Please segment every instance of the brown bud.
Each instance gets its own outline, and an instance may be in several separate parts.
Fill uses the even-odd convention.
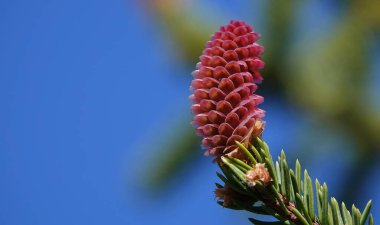
[[[254,168],[248,171],[247,170],[246,177],[247,181],[250,186],[255,186],[258,181],[259,181],[265,186],[269,184],[269,183],[272,179],[267,169],[263,163],[257,163]]]
[[[235,197],[236,199],[236,194],[232,189],[227,186],[219,188],[217,188],[214,192],[216,197],[223,201],[223,206],[231,206],[233,204]]]

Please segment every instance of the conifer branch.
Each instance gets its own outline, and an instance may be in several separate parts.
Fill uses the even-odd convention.
[[[193,121],[197,134],[202,137],[202,146],[205,150],[205,154],[214,157],[214,161],[219,165],[223,174],[216,173],[224,184],[216,184],[215,194],[219,199],[217,203],[227,208],[238,210],[244,210],[257,214],[273,216],[277,221],[271,222],[258,220],[254,218],[248,219],[255,224],[321,225],[357,225],[374,224],[372,216],[370,212],[372,201],[368,202],[362,213],[353,205],[350,212],[343,202],[340,206],[335,198],[329,198],[328,189],[326,183],[320,184],[318,180],[313,183],[307,171],[302,172],[300,162],[296,161],[294,170],[289,167],[284,150],[274,163],[268,146],[261,138],[265,122],[263,120],[265,112],[257,106],[263,102],[263,97],[256,94],[257,86],[263,79],[259,71],[264,68],[264,63],[261,58],[264,48],[257,43],[260,35],[253,31],[252,27],[243,21],[232,21],[214,33],[200,57],[200,62],[196,64],[196,69],[192,74],[194,78],[191,84],[191,89],[193,93],[190,98],[193,103],[191,108],[194,115]]]
[[[322,186],[317,179],[314,185],[306,169],[302,178],[301,175],[301,166],[298,160],[296,162],[295,171],[288,167],[285,153],[282,151],[281,155],[276,162],[271,161],[272,156],[266,143],[259,138],[253,140],[252,146],[249,150],[240,143],[236,144],[246,155],[248,159],[244,162],[241,160],[226,156],[222,156],[221,160],[218,164],[225,175],[218,174],[224,183],[224,185],[217,184],[217,188],[214,192],[219,199],[217,203],[224,207],[237,210],[245,210],[255,214],[270,215],[278,220],[274,222],[260,221],[254,218],[248,219],[254,224],[282,224],[305,225],[357,225],[374,224],[370,211],[372,204],[371,199],[367,204],[364,210],[361,213],[353,204],[351,212],[348,210],[343,202],[339,205],[336,199],[328,197],[328,189],[325,182]],[[249,176],[252,172],[256,176]],[[263,164],[265,167],[264,171],[262,168]],[[254,151],[251,149],[261,149]],[[315,191],[313,187],[315,184]]]

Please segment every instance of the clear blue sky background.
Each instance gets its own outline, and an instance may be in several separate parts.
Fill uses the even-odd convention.
[[[153,198],[137,188],[139,165],[144,166],[145,161],[137,162],[145,153],[135,153],[136,146],[144,144],[144,138],[161,132],[160,127],[168,117],[180,118],[176,109],[187,106],[188,80],[174,79],[173,73],[188,73],[184,68],[170,68],[165,47],[157,41],[163,38],[154,23],[149,23],[149,18],[137,12],[135,4],[119,1],[40,1],[0,1],[0,221],[1,225],[141,224],[246,224],[246,218],[238,213],[223,209],[216,204],[212,194],[215,168],[207,157],[192,174],[177,180],[173,190],[169,190],[167,195]],[[287,127],[288,136],[297,129],[290,122],[295,113],[274,100],[266,105],[267,118],[273,125],[267,129],[266,134],[277,150],[292,141],[278,134],[282,127]],[[327,181],[333,184],[335,179],[326,177]],[[324,172],[316,170],[315,175]]]

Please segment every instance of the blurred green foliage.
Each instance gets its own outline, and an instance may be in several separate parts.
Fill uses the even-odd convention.
[[[179,167],[182,165],[186,165],[186,162],[195,160],[197,151],[199,148],[200,138],[194,135],[193,128],[189,126],[184,129],[175,129],[175,135],[173,131],[168,134],[172,137],[174,135],[178,137],[171,139],[170,143],[165,143],[159,146],[159,150],[162,154],[153,155],[155,157],[149,160],[152,162],[159,162],[159,164],[149,164],[151,165],[147,171],[155,171],[153,172],[147,173],[147,180],[148,187],[154,187],[155,190],[159,190],[163,188],[168,180],[179,172]]]
[[[299,20],[300,11],[307,2],[301,1],[270,0],[260,4],[252,3],[252,7],[261,7],[264,22],[262,34],[265,48],[264,61],[266,62],[265,79],[263,90],[271,94],[285,98],[297,108],[301,108],[308,112],[331,128],[338,128],[347,133],[356,147],[357,162],[353,165],[352,171],[359,171],[363,175],[366,168],[370,168],[371,156],[374,152],[379,152],[380,140],[378,136],[380,129],[380,119],[378,111],[364,100],[368,98],[367,86],[370,81],[369,76],[371,43],[375,40],[374,34],[380,30],[380,4],[376,1],[369,0],[359,1],[335,1],[342,7],[344,12],[334,24],[332,29],[321,35],[304,37],[303,39],[295,38],[295,28]],[[210,27],[215,27],[210,20],[201,20],[206,15],[199,15],[196,10],[188,6],[191,1],[179,0],[150,0],[149,9],[166,29],[175,44],[183,57],[185,63],[189,68],[193,68],[208,38],[215,31]],[[170,146],[165,146],[166,157],[175,159],[179,156],[183,158],[195,154],[199,143],[192,130],[189,129],[179,135],[175,130],[169,135],[179,142]],[[185,160],[173,160],[167,165],[163,164],[157,165],[159,173],[153,179],[155,184],[162,186],[172,175],[169,171],[176,171],[181,168]],[[355,180],[347,180],[346,185],[351,185],[348,193],[343,193],[345,197],[350,196],[354,199],[355,187]],[[206,18],[212,17],[216,12],[211,12]],[[188,125],[188,120],[183,122]]]

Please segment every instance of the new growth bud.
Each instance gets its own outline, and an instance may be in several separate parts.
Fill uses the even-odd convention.
[[[267,169],[263,163],[257,163],[254,168],[246,172],[246,179],[248,184],[253,187],[255,186],[257,182],[261,182],[264,186],[268,185],[272,179]]]
[[[219,187],[221,188],[217,188],[214,192],[215,196],[221,200],[223,200],[223,206],[225,207],[229,206],[233,204],[235,197],[236,199],[236,194],[231,188],[227,187]]]

